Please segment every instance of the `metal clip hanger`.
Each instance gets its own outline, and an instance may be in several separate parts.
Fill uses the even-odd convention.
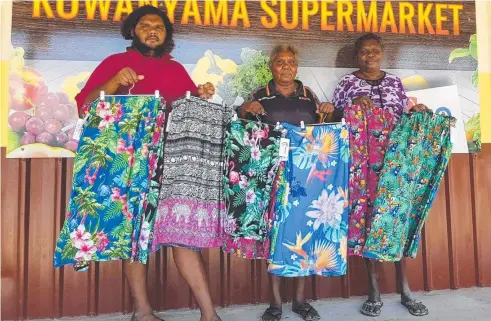
[[[148,95],[133,95],[131,94],[131,90],[134,88],[135,84],[134,82],[131,88],[130,87],[127,95],[109,95],[112,96],[150,96]],[[100,95],[99,97],[101,101],[104,101],[106,97],[105,98],[105,93],[104,91],[100,91]],[[161,98],[159,90],[155,90],[155,91],[154,95],[156,99],[157,99]]]
[[[277,122],[274,129],[278,131],[282,129],[282,125],[279,123],[281,122]]]

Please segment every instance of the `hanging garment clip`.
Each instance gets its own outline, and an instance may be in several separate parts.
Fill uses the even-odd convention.
[[[105,99],[105,92],[104,91],[100,91],[100,96],[99,97],[101,101],[104,101]]]
[[[158,99],[160,98],[160,95],[159,90],[155,90],[155,98]]]
[[[191,96],[191,92],[190,91],[186,91],[186,99],[189,100]]]
[[[90,114],[88,112],[85,117],[82,119],[78,119],[75,129],[73,133],[72,139],[78,141],[79,141],[83,130],[83,127],[85,123],[89,117]]]
[[[305,125],[304,121],[301,121],[300,123],[301,129],[305,129]]]
[[[277,122],[274,129],[278,131],[282,129],[282,127],[280,123],[281,122]]]
[[[341,122],[343,126],[346,125],[346,121],[344,117],[343,117]]]
[[[236,112],[234,112],[232,116],[232,121],[234,122],[238,120],[238,117]]]

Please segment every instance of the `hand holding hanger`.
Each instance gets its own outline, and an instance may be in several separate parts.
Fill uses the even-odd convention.
[[[422,104],[417,104],[413,106],[412,106],[410,110],[410,111],[415,112],[431,112],[431,108],[430,110],[426,105]]]
[[[246,103],[240,107],[241,115],[244,118],[247,113],[249,113],[255,115],[265,115],[266,113],[263,107],[260,102],[256,101],[252,101]]]
[[[213,84],[209,82],[206,83],[198,86],[198,94],[200,98],[204,99],[208,99],[212,98],[215,93],[215,88]]]
[[[317,105],[317,109],[316,112],[322,114],[329,114],[333,112],[335,108],[334,105],[328,102],[324,102]]]
[[[121,70],[114,76],[113,81],[114,81],[121,86],[128,86],[133,85],[137,82],[144,79],[144,75],[138,75],[133,69],[129,67],[126,67]]]
[[[359,105],[362,109],[367,110],[369,110],[374,108],[374,104],[372,100],[367,96],[362,96],[357,98],[352,101],[352,104],[357,105]]]

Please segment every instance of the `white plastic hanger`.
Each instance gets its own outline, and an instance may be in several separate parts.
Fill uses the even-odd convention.
[[[305,129],[305,125],[304,121],[301,121],[300,123],[301,129]]]
[[[112,96],[150,96],[148,95],[133,95],[131,94],[131,90],[134,88],[135,84],[134,82],[132,86],[129,90],[127,95],[109,95]],[[100,95],[99,97],[101,101],[105,101],[105,93],[104,91],[100,91]],[[157,99],[161,98],[159,90],[155,90],[155,91],[154,95],[156,99]]]
[[[189,100],[191,96],[191,92],[190,91],[186,91],[186,99]]]

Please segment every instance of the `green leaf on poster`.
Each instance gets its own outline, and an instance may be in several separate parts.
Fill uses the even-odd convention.
[[[452,63],[454,59],[464,57],[470,56],[470,53],[468,49],[461,48],[457,48],[452,51],[449,57],[449,63]]]

